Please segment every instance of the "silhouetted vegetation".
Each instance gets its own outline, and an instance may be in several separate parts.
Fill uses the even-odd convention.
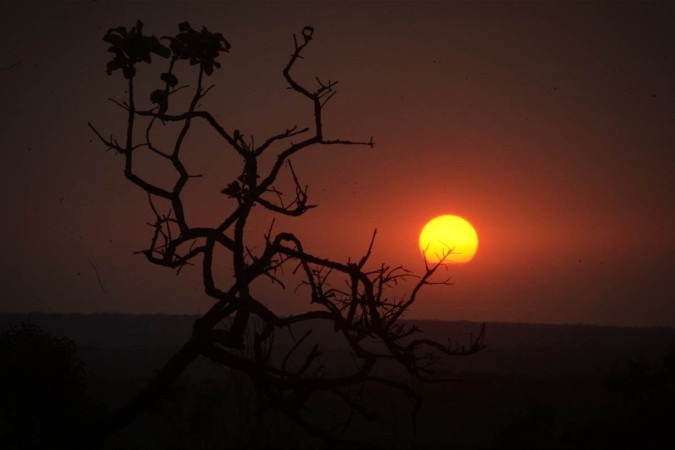
[[[444,260],[415,276],[402,267],[370,263],[375,233],[366,252],[360,258],[339,261],[314,254],[292,232],[274,232],[274,216],[300,217],[316,206],[309,202],[308,187],[302,184],[290,160],[312,146],[374,146],[373,139],[357,140],[327,137],[324,132],[324,109],[334,96],[337,81],[316,79],[310,84],[296,78],[294,71],[314,37],[314,28],[307,26],[293,38],[292,54],[281,73],[289,90],[305,101],[312,118],[306,126],[291,123],[279,133],[259,139],[223,123],[201,105],[205,97],[216,90],[206,82],[221,66],[220,57],[232,48],[222,34],[180,23],[177,34],[160,38],[144,33],[143,23],[110,29],[104,38],[113,57],[105,69],[109,75],[121,74],[125,82],[127,99],[111,101],[124,111],[126,128],[122,138],[108,137],[89,124],[102,143],[124,159],[124,177],[143,191],[153,217],[148,247],[140,252],[150,263],[180,272],[187,265],[197,265],[201,270],[204,291],[213,301],[213,307],[194,323],[191,337],[133,400],[115,412],[81,445],[88,446],[130,423],[155,402],[199,355],[219,365],[246,375],[261,397],[261,409],[278,409],[310,435],[335,443],[360,445],[345,435],[357,416],[368,419],[374,416],[373,408],[361,399],[362,384],[379,385],[408,396],[413,411],[418,411],[422,401],[415,384],[433,377],[431,367],[442,356],[472,355],[483,349],[484,328],[465,346],[417,337],[418,327],[400,321]],[[195,225],[183,193],[192,180],[202,175],[193,173],[184,155],[198,150],[185,144],[197,123],[216,135],[223,151],[229,151],[239,174],[228,180],[219,180],[223,215],[214,226]],[[259,298],[254,285],[266,280],[281,290],[287,287],[284,272],[295,276],[299,292],[306,296],[306,310],[283,317],[269,307],[267,298]],[[327,323],[342,344],[344,358],[327,358],[315,331],[320,323]],[[258,247],[249,244],[253,208],[269,213],[269,230]],[[139,154],[154,158],[157,164],[167,163],[174,172],[161,182],[137,169]],[[142,92],[141,65],[164,63],[164,68],[150,92]],[[405,280],[412,280],[410,293],[398,298],[391,296],[390,288]],[[394,378],[380,368],[384,363],[397,365],[408,377]],[[226,254],[231,266],[231,274],[216,265],[217,255]],[[282,348],[274,343],[279,334],[290,334],[293,344]],[[330,416],[316,412],[330,402]]]
[[[361,400],[377,406],[377,414],[369,421],[356,421],[353,435],[374,448],[401,450],[541,448],[546,449],[612,449],[659,448],[661,441],[668,445],[669,424],[673,421],[672,351],[667,350],[675,341],[675,329],[649,329],[571,325],[540,325],[489,323],[494,344],[470,359],[440,361],[435,372],[445,377],[464,378],[462,383],[422,385],[425,404],[418,417],[414,436],[405,400],[369,386],[362,392]],[[140,449],[306,448],[311,449],[330,448],[319,440],[308,438],[301,428],[269,404],[246,374],[216,365],[203,358],[191,366],[133,425],[118,433],[102,447],[107,450]],[[124,403],[148,378],[183,338],[196,316],[134,316],[114,314],[82,315],[0,315],[0,325],[29,320],[56,336],[71,335],[86,365],[90,397],[111,408]],[[419,322],[425,337],[462,336],[478,325],[462,322]],[[338,360],[349,355],[338,346],[340,340],[326,323],[313,332],[326,352]],[[293,346],[292,336],[278,335],[275,345],[282,349]],[[314,404],[313,413],[326,419],[324,405]],[[382,374],[397,377],[394,370]]]
[[[13,325],[0,333],[0,440],[2,447],[10,449],[31,448],[40,445],[47,439],[52,439],[65,428],[71,429],[73,424],[85,421],[85,414],[92,411],[85,394],[86,381],[83,365],[77,354],[74,342],[68,338],[58,337],[28,322],[22,322],[17,325]]]
[[[604,378],[604,386],[613,396],[601,413],[592,418],[591,422],[570,429],[564,438],[570,444],[568,448],[591,449],[637,449],[641,448],[660,449],[670,449],[673,445],[672,427],[675,422],[675,348],[671,348],[659,361],[654,362],[643,358],[625,363],[622,368],[616,368]]]
[[[496,437],[493,449],[607,449],[669,449],[673,446],[672,425],[675,421],[675,352],[672,348],[658,363],[650,362],[645,358],[622,363],[620,368],[616,367],[603,378],[603,387],[609,394],[597,411],[588,418],[560,418],[555,405],[549,401],[540,401],[527,404],[526,408],[511,415]]]
[[[159,449],[171,448],[188,450],[197,448],[208,449],[224,449],[228,448],[244,450],[278,448],[299,448],[303,446],[299,428],[276,410],[265,408],[263,399],[253,385],[239,374],[233,373],[227,376],[196,381],[179,381],[148,410],[147,414],[155,446]]]

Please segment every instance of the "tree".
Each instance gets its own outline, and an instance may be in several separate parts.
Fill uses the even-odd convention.
[[[0,399],[0,439],[9,449],[30,448],[40,444],[46,439],[51,439],[65,427],[74,423],[82,423],[85,415],[92,412],[85,394],[85,373],[83,365],[77,355],[75,343],[71,339],[57,337],[29,322],[23,322],[17,325],[13,325],[0,332]]]
[[[414,275],[401,267],[382,265],[374,269],[367,268],[376,233],[362,258],[341,262],[313,254],[304,248],[299,237],[287,232],[267,232],[264,247],[256,252],[244,244],[248,221],[254,206],[282,216],[301,216],[315,206],[309,203],[307,186],[302,185],[290,159],[311,146],[375,146],[372,138],[363,142],[324,136],[323,111],[334,95],[337,82],[317,80],[312,89],[293,77],[293,70],[315,35],[312,27],[305,27],[299,36],[294,35],[294,49],[282,73],[289,89],[306,100],[313,113],[313,122],[305,127],[294,125],[259,142],[235,129],[230,131],[213,115],[198,104],[214,87],[205,83],[221,65],[219,57],[230,50],[230,45],[221,33],[194,29],[186,22],[181,23],[177,35],[160,39],[144,33],[140,20],[130,29],[123,27],[111,29],[104,37],[114,58],[107,64],[107,74],[121,73],[127,84],[126,101],[111,100],[127,114],[125,139],[107,138],[90,123],[89,125],[106,147],[124,158],[124,176],[146,193],[153,216],[150,245],[141,252],[150,263],[179,271],[188,264],[200,264],[204,291],[215,303],[194,325],[191,337],[134,400],[111,416],[94,435],[101,438],[133,420],[199,355],[247,375],[272,406],[281,410],[311,434],[336,442],[342,439],[309,420],[303,409],[317,393],[330,393],[355,412],[368,417],[369,411],[349,388],[366,383],[380,384],[406,394],[418,409],[422,398],[409,384],[378,375],[374,369],[379,360],[395,361],[417,380],[428,379],[429,366],[441,355],[470,355],[483,349],[484,328],[465,348],[414,337],[417,327],[400,322],[404,314],[415,301],[421,288],[429,283],[442,262],[428,267],[414,284],[409,295],[396,300],[388,297],[386,289]],[[192,226],[183,198],[185,187],[194,176],[184,162],[185,139],[197,120],[209,126],[230,149],[240,164],[240,173],[220,191],[232,202],[232,209],[216,227]],[[317,344],[308,347],[312,330],[308,328],[282,356],[273,344],[274,332],[319,322],[329,323],[351,351],[355,364],[349,373],[330,374],[321,363],[321,347]],[[301,286],[308,295],[310,310],[295,315],[279,316],[267,307],[264,299],[255,297],[250,286],[264,277],[281,288],[285,286],[280,274],[285,267],[302,277]],[[135,165],[138,153],[145,151],[170,163],[177,177],[166,187],[140,176]],[[153,58],[167,60],[167,70],[160,75],[159,87],[150,93],[151,106],[141,107],[135,90],[141,64],[154,64]],[[227,251],[234,271],[229,285],[218,284],[214,268],[215,252]],[[179,84],[179,67],[187,62],[193,71],[192,92],[183,110],[175,103],[176,93],[191,87]],[[166,124],[178,125],[177,135],[168,149],[161,149],[154,134]],[[284,201],[283,192],[274,184],[285,169],[292,181],[292,201]],[[262,160],[269,161],[269,170],[263,170]],[[346,288],[338,287],[338,281],[345,281]]]

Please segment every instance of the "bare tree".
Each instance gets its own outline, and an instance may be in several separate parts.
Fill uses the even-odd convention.
[[[416,380],[428,380],[431,366],[441,355],[471,355],[483,349],[484,328],[466,347],[414,337],[418,329],[400,320],[442,263],[429,266],[419,278],[401,267],[379,266],[375,269],[366,269],[375,238],[375,232],[366,253],[359,259],[340,262],[307,251],[298,237],[288,232],[266,233],[264,247],[255,252],[244,244],[251,210],[257,205],[279,216],[301,216],[315,206],[309,203],[307,186],[302,185],[290,159],[310,146],[374,146],[373,139],[358,141],[324,136],[323,110],[334,95],[337,82],[317,79],[313,88],[299,82],[292,73],[313,37],[313,27],[305,27],[299,36],[295,34],[292,54],[282,72],[289,89],[306,100],[314,119],[305,127],[294,125],[258,143],[235,128],[232,132],[208,111],[197,106],[213,87],[205,82],[220,66],[219,55],[230,51],[230,45],[220,33],[194,29],[186,22],[181,23],[177,35],[167,38],[168,48],[156,36],[144,35],[141,21],[129,30],[123,27],[109,30],[104,38],[114,56],[107,66],[108,75],[120,71],[126,81],[128,97],[124,101],[110,100],[126,112],[126,132],[124,138],[106,137],[89,123],[101,142],[124,159],[124,176],[146,193],[153,216],[150,244],[141,252],[151,263],[180,271],[187,264],[200,264],[204,291],[214,301],[212,306],[195,324],[190,338],[131,402],[113,414],[87,439],[87,445],[114,432],[134,419],[200,355],[249,376],[258,391],[310,434],[337,442],[344,438],[312,422],[303,411],[312,396],[328,392],[354,412],[368,417],[370,411],[349,388],[366,383],[383,385],[406,394],[418,409],[422,398],[410,384],[376,374],[376,362],[386,360],[396,362]],[[233,208],[216,227],[193,227],[183,201],[184,189],[193,177],[184,163],[184,140],[197,120],[212,128],[240,164],[240,173],[221,192],[233,201]],[[280,355],[272,343],[275,332],[322,321],[331,324],[351,352],[354,363],[347,373],[331,374],[322,364],[320,343],[315,343],[303,352],[299,350],[310,342],[311,327]],[[282,268],[302,277],[300,292],[307,292],[310,309],[295,315],[279,316],[252,293],[251,284],[264,277],[283,288]],[[168,68],[161,75],[161,87],[149,94],[153,105],[142,109],[136,95],[137,66],[152,62],[152,56],[166,59]],[[135,165],[139,152],[148,152],[170,163],[177,176],[169,187],[153,183],[137,173]],[[229,253],[234,272],[228,285],[219,284],[213,270],[215,251]],[[179,124],[179,131],[170,148],[160,148],[153,137],[163,124]],[[387,289],[404,279],[415,279],[409,294],[396,300],[389,297]],[[275,183],[283,170],[287,170],[293,186],[292,201],[286,201]],[[179,85],[177,66],[187,63],[195,70],[193,86]],[[173,95],[184,89],[192,90],[187,106],[180,110]],[[267,171],[260,170],[264,158],[269,162]]]

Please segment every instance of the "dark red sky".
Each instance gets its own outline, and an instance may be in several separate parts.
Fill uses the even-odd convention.
[[[173,34],[181,20],[222,32],[233,46],[213,80],[218,85],[204,104],[229,127],[261,138],[309,118],[309,107],[286,90],[280,72],[292,49],[292,34],[311,24],[317,31],[297,74],[310,80],[313,75],[340,80],[339,91],[326,113],[326,131],[332,137],[376,139],[376,148],[314,148],[293,160],[317,208],[302,219],[279,222],[277,228],[296,232],[311,252],[341,259],[362,254],[375,227],[379,230],[374,259],[420,271],[424,267],[415,242],[425,221],[443,212],[463,215],[475,225],[482,243],[472,264],[448,270],[455,286],[429,288],[409,317],[481,320],[675,326],[675,190],[673,185],[675,160],[675,4],[616,3],[382,3],[338,2],[213,4],[215,3],[85,3],[7,4],[0,6],[0,66],[20,65],[0,72],[0,100],[2,104],[0,202],[3,212],[0,311],[197,313],[207,308],[196,268],[177,276],[131,254],[148,244],[150,215],[144,194],[122,178],[122,159],[104,151],[85,125],[90,121],[106,132],[121,132],[124,118],[106,98],[122,94],[123,80],[105,75],[106,45],[100,39],[108,28],[144,20],[148,33]],[[231,160],[212,135],[195,130],[190,167],[212,177],[191,187],[192,216],[207,223],[224,215],[220,193]],[[249,231],[250,246],[261,241],[270,219],[260,216]],[[285,294],[269,293],[279,310],[295,309],[292,289]],[[97,267],[106,291],[101,291],[89,259]]]

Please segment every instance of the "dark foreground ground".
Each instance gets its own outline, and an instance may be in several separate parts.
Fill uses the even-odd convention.
[[[418,386],[426,400],[413,425],[409,403],[390,392],[370,390],[363,397],[378,408],[378,417],[371,423],[356,421],[351,434],[379,448],[460,449],[564,449],[675,448],[670,430],[675,419],[675,329],[603,327],[583,325],[546,325],[487,323],[486,349],[472,357],[448,358],[436,367],[437,376],[463,379],[463,381]],[[107,442],[105,449],[235,449],[258,448],[326,448],[321,442],[308,438],[275,412],[259,413],[256,395],[244,378],[204,361],[198,361],[159,405]],[[55,335],[73,339],[86,370],[88,399],[100,413],[123,403],[141,387],[189,335],[194,316],[173,316],[0,314],[1,329],[27,320]],[[449,337],[462,343],[481,328],[477,323],[417,321],[427,336],[444,342]],[[345,355],[332,346],[331,330],[317,330],[318,339],[326,345],[328,358],[339,363]],[[330,422],[331,411],[316,411]],[[278,346],[290,345],[281,338]],[[405,380],[401,373],[391,375]]]

